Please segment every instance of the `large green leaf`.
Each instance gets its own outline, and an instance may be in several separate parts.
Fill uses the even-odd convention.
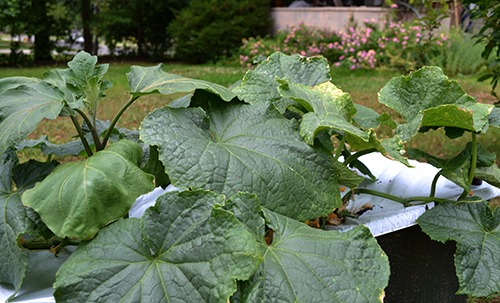
[[[64,95],[59,91],[49,84],[42,81],[35,81],[28,77],[25,84],[16,86],[12,86],[12,79],[7,78],[2,80],[0,84],[0,155],[9,147],[17,143],[29,135],[43,119],[55,119],[61,111],[64,105]],[[11,87],[3,92],[2,87]]]
[[[143,172],[138,166],[142,159],[142,149],[138,144],[125,140],[113,144],[108,148],[83,161],[68,163],[61,165],[46,178],[24,193],[22,198],[24,204],[36,210],[47,225],[58,237],[72,237],[80,239],[90,239],[98,232],[101,227],[126,214],[137,197],[142,194],[152,190],[154,186],[152,176]]]
[[[424,231],[434,240],[444,242],[450,240],[457,241],[457,249],[455,257],[455,265],[460,287],[458,293],[476,296],[486,296],[500,291],[500,208],[490,209],[486,201],[476,203],[464,203],[458,204],[452,203],[440,204],[423,214],[417,221]]]
[[[0,283],[10,284],[16,291],[20,289],[27,269],[28,260],[26,252],[16,245],[18,235],[26,230],[29,221],[27,216],[25,207],[21,204],[20,194],[12,191],[12,170],[18,159],[14,157],[7,158],[3,157],[0,161],[0,244],[2,248],[0,251]]]
[[[314,57],[308,58],[297,55],[290,56],[277,52],[267,58],[267,60],[258,65],[256,69],[247,72],[239,85],[233,89],[240,99],[250,103],[262,103],[273,102],[282,114],[288,106],[294,102],[287,98],[283,99],[278,90],[279,84],[278,79],[286,79],[291,83],[297,83],[309,86],[314,86],[331,80],[329,65],[325,58],[321,57]]]
[[[197,89],[202,89],[220,96],[223,100],[228,101],[232,100],[236,95],[225,87],[217,84],[201,80],[192,79],[169,73],[162,70],[163,65],[160,64],[152,67],[148,67],[132,66],[130,72],[127,74],[128,80],[132,95],[138,96],[155,93],[167,94],[178,93],[186,93],[191,92]]]
[[[383,301],[384,289],[388,283],[390,271],[388,259],[366,227],[360,226],[348,232],[326,231],[314,229],[304,224],[264,209],[264,213],[270,227],[274,232],[274,239],[268,247],[265,258],[260,270],[253,279],[251,285],[246,285],[247,292],[241,294],[242,302],[345,302],[354,303],[363,302],[370,303]]]
[[[493,107],[492,105],[477,103],[471,96],[467,95],[457,82],[448,79],[439,67],[424,67],[406,76],[394,77],[379,91],[379,101],[399,112],[406,120],[405,124],[398,126],[397,133],[405,142],[414,136],[422,126],[437,127],[452,127],[477,132],[483,131],[488,122],[488,117]]]
[[[300,125],[300,133],[308,144],[313,145],[316,135],[319,131],[331,129],[343,135],[347,133],[357,137],[365,141],[369,140],[368,134],[351,123],[356,110],[348,93],[345,93],[330,82],[326,82],[313,87],[306,86],[301,84],[288,83],[287,81],[282,81],[279,90],[283,97],[293,99],[309,111],[302,117]]]
[[[156,206],[147,210],[142,219],[123,219],[102,230],[93,241],[81,245],[60,269],[55,285],[55,296],[58,302],[217,302],[225,303],[231,294],[236,291],[236,280],[247,280],[263,260],[261,246],[255,238],[233,214],[220,208],[217,204],[224,204],[224,197],[215,193],[202,191],[170,192],[158,198]]]
[[[284,118],[272,106],[264,104],[253,105],[238,103],[213,102],[206,106],[206,112],[200,108],[163,108],[150,113],[144,120],[141,126],[141,139],[148,144],[158,146],[160,158],[173,185],[185,189],[190,187],[208,189],[230,196],[240,191],[257,194],[263,205],[282,214],[301,220],[312,218],[327,214],[340,205],[341,201],[331,155],[309,146],[303,141],[298,132],[296,122]]]

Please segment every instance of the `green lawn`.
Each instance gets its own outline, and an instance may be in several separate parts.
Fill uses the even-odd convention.
[[[392,70],[361,70],[349,71],[336,69],[332,71],[333,83],[345,91],[349,92],[354,102],[368,106],[380,112],[392,112],[377,101],[377,92],[393,77],[402,73]],[[144,66],[155,65],[151,63],[111,63],[105,78],[113,83],[113,87],[107,91],[107,95],[98,111],[98,116],[102,119],[112,119],[121,106],[129,98],[126,74],[129,70],[131,64]],[[206,80],[228,86],[241,79],[246,71],[239,66],[167,64],[164,67],[166,71],[193,78]],[[438,130],[420,134],[417,138],[410,142],[410,146],[420,148],[438,156],[453,156],[466,144],[466,140],[451,140],[446,137],[443,132]],[[120,121],[119,126],[130,128],[137,128],[146,114],[156,108],[163,106],[181,95],[163,96],[159,95],[143,96],[130,107]],[[36,137],[47,132],[51,134],[49,138],[55,142],[61,142],[76,134],[68,118],[54,121],[48,121],[42,124],[31,137]],[[459,77],[455,78],[469,94],[476,97],[479,102],[493,103],[494,99],[489,93],[489,84],[478,82],[474,77]],[[55,67],[39,67],[35,68],[0,68],[0,78],[11,76],[25,76],[42,77],[45,71]],[[492,128],[486,134],[479,136],[481,142],[491,151],[496,151],[500,156],[500,129]],[[390,130],[381,129],[382,135],[390,135]]]

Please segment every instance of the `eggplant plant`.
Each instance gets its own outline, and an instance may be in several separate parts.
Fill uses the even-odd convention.
[[[0,151],[1,155],[0,238],[5,249],[0,252],[0,283],[20,291],[28,271],[29,257],[44,248],[56,254],[65,246],[77,247],[56,273],[54,287],[55,301],[191,302],[382,302],[390,271],[388,259],[366,227],[360,226],[345,232],[320,230],[309,226],[304,221],[328,216],[350,201],[338,189],[347,186],[351,195],[364,192],[356,186],[364,179],[352,171],[353,166],[370,177],[370,172],[358,158],[363,154],[375,152],[409,165],[403,154],[404,144],[421,130],[444,127],[453,138],[471,132],[473,142],[455,159],[443,160],[412,149],[411,157],[424,157],[441,169],[440,173],[465,189],[458,202],[429,196],[404,199],[381,192],[372,192],[409,205],[413,201],[436,201],[438,205],[424,214],[419,221],[425,232],[438,241],[457,240],[456,268],[462,294],[483,295],[500,291],[500,226],[500,214],[485,202],[470,195],[470,184],[475,177],[500,186],[500,174],[493,155],[477,144],[476,136],[490,127],[499,127],[500,112],[492,106],[478,103],[437,68],[426,67],[409,75],[392,79],[380,92],[380,101],[400,112],[405,122],[395,122],[390,116],[353,103],[349,95],[331,83],[329,66],[324,58],[293,56],[276,53],[246,74],[240,83],[231,89],[209,82],[187,78],[164,72],[161,65],[150,67],[133,66],[127,75],[131,96],[111,121],[100,121],[96,115],[103,94],[110,85],[104,78],[108,65],[97,65],[97,58],[81,51],[68,64],[68,68],[51,70],[41,79],[18,77],[0,79]],[[137,131],[116,128],[116,124],[129,106],[145,94],[191,93],[148,114]],[[27,139],[38,124],[56,118],[71,119],[78,139],[59,145],[52,143],[45,137],[35,140]],[[127,213],[140,195],[170,184],[180,189],[160,196],[141,218],[130,218]],[[26,147],[39,149],[49,159],[44,162],[31,160],[20,163],[16,155]],[[392,138],[379,138],[375,130],[380,123],[396,129]],[[68,155],[78,155],[80,159],[62,164],[53,159]]]

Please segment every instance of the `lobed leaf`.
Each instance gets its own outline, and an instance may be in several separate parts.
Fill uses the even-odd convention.
[[[146,117],[141,126],[141,139],[149,145],[158,146],[160,158],[173,185],[180,188],[202,188],[231,196],[241,191],[257,194],[261,202],[264,206],[282,214],[302,220],[325,215],[341,204],[340,196],[332,157],[321,150],[308,146],[298,134],[296,122],[286,119],[270,105],[260,104],[251,105],[240,103],[212,102],[205,106],[205,111],[200,108],[164,108],[155,110]]]
[[[288,56],[278,51],[267,58],[267,60],[261,63],[253,70],[248,71],[239,85],[233,89],[240,99],[250,103],[263,103],[272,102],[281,113],[284,113],[287,107],[295,102],[281,96],[278,90],[280,84],[277,80],[286,79],[291,83],[296,83],[310,86],[314,86],[331,80],[329,65],[325,58],[321,57],[314,57],[308,58],[297,55]]]
[[[159,197],[156,206],[147,210],[142,219],[123,219],[103,229],[94,240],[81,245],[60,269],[55,285],[55,296],[58,302],[90,301],[95,302],[226,302],[230,295],[236,291],[236,280],[247,280],[262,261],[262,251],[261,246],[243,224],[235,218],[233,214],[217,206],[224,203],[224,196],[204,191],[187,191],[185,192],[169,192]]]
[[[379,91],[379,102],[396,110],[405,118],[406,123],[397,127],[397,134],[406,142],[418,133],[421,126],[440,127],[453,127],[478,132],[483,131],[488,123],[488,117],[493,107],[492,105],[477,103],[473,98],[466,94],[456,81],[449,80],[438,67],[424,67],[406,76],[394,77]]]
[[[300,123],[300,132],[302,136],[309,145],[314,145],[315,138],[318,132],[324,130],[331,129],[341,134],[348,134],[355,136],[364,141],[369,141],[368,134],[351,123],[356,110],[348,93],[344,92],[328,81],[311,88],[300,84],[289,83],[286,81],[279,81],[283,84],[279,88],[281,95],[286,98],[292,99],[308,110],[303,116]]]
[[[417,221],[425,233],[435,240],[443,242],[450,240],[457,241],[457,250],[455,256],[455,265],[460,287],[457,293],[475,296],[486,296],[500,291],[500,258],[498,253],[500,249],[500,209],[491,210],[486,201],[475,203],[450,203],[440,204],[424,213]]]
[[[67,163],[59,166],[46,178],[24,193],[22,198],[24,204],[33,208],[52,231],[59,237],[70,237],[80,239],[91,239],[104,226],[126,214],[137,197],[142,194],[151,191],[154,186],[152,176],[143,172],[138,166],[142,159],[142,151],[139,145],[130,141],[123,140],[113,144],[106,149],[83,161]]]
[[[360,226],[348,232],[326,231],[311,228],[304,224],[264,209],[264,214],[274,236],[272,243],[267,248],[264,261],[260,269],[245,287],[246,292],[241,294],[242,302],[343,302],[358,303],[363,302],[370,303],[383,301],[384,289],[387,286],[390,272],[388,259],[366,227]]]

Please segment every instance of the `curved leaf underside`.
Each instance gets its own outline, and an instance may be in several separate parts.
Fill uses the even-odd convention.
[[[0,81],[0,156],[4,153],[8,147],[16,144],[30,134],[43,119],[54,119],[58,117],[64,105],[64,97],[62,93],[47,83],[40,80],[36,81],[31,78],[22,78],[8,79]]]
[[[232,100],[236,95],[225,87],[217,84],[206,81],[187,78],[166,72],[162,70],[163,65],[159,64],[159,65],[151,67],[132,66],[130,71],[127,75],[132,96],[138,96],[155,93],[167,94],[178,93],[188,93],[198,89],[205,90],[221,97],[223,100],[228,101]]]
[[[142,151],[139,145],[130,141],[123,140],[113,144],[108,148],[83,161],[67,163],[59,166],[56,170],[41,182],[37,183],[35,187],[25,192],[22,198],[24,204],[33,208],[52,231],[60,237],[70,237],[80,239],[90,239],[98,232],[100,228],[126,214],[137,197],[142,194],[150,191],[154,188],[153,176],[145,173],[138,167],[142,158]]]

